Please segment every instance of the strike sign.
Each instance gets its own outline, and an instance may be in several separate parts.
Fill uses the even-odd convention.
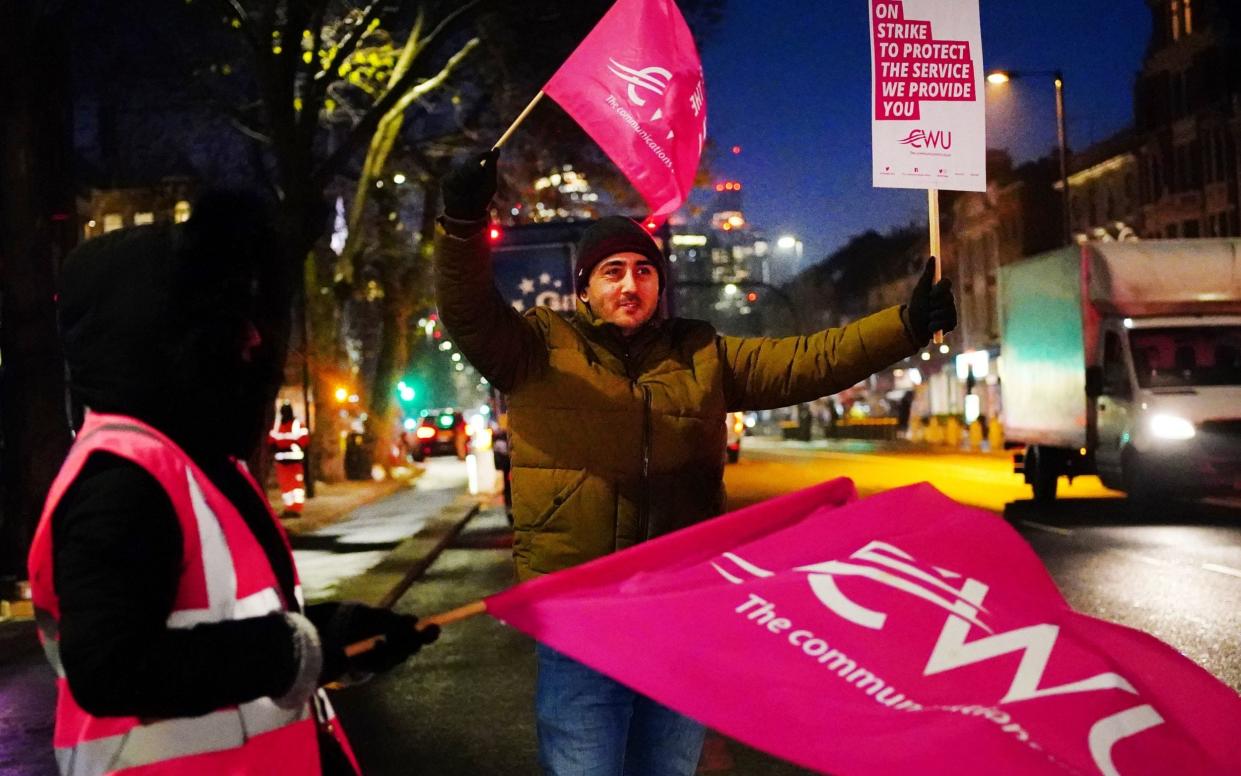
[[[985,107],[982,94],[981,45],[978,0],[870,0],[873,110],[872,117],[873,185],[877,187],[985,191]]]

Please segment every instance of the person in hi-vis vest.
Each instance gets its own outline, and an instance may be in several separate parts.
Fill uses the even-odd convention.
[[[417,631],[414,618],[357,604],[331,603],[305,606],[287,537],[244,462],[263,438],[267,380],[280,373],[266,334],[279,314],[267,293],[282,272],[265,202],[251,195],[217,192],[200,198],[188,222],[134,227],[89,240],[66,257],[57,308],[72,394],[86,409],[84,423],[50,491],[28,558],[39,636],[56,674],[58,695],[53,745],[62,774],[254,774],[357,774],[357,763],[322,686],[390,669],[436,638],[435,628]],[[345,646],[377,635],[383,639],[375,651],[348,658]]]
[[[309,431],[295,416],[291,405],[286,402],[281,404],[276,426],[270,431],[268,437],[273,449],[278,484],[280,488],[285,517],[300,517],[305,503],[305,450],[309,442]]]

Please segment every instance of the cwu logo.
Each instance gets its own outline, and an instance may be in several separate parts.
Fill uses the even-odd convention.
[[[656,96],[664,96],[673,73],[663,68],[652,66],[640,70],[628,67],[618,62],[614,59],[609,58],[610,65],[609,70],[615,75],[628,83],[628,98],[633,105],[640,107],[646,105],[646,100],[638,91],[644,90]]]
[[[898,141],[901,144],[917,149],[927,148],[932,149],[949,150],[952,146],[952,131],[935,130],[931,131],[920,129],[912,129],[906,137]]]
[[[1163,724],[1164,720],[1150,704],[1145,703],[1132,683],[1118,673],[1108,671],[1073,680],[1052,683],[1048,677],[1054,649],[1060,638],[1060,626],[1054,623],[1039,623],[999,632],[985,622],[991,615],[984,601],[990,589],[985,583],[946,568],[925,564],[893,544],[874,540],[845,558],[791,568],[792,573],[804,574],[812,595],[833,615],[865,630],[882,631],[888,623],[890,613],[873,609],[851,598],[839,583],[843,579],[862,580],[934,606],[944,613],[944,623],[921,672],[924,677],[945,674],[982,663],[1001,673],[1012,670],[1009,685],[999,704],[1010,704],[1044,698],[1110,691],[1135,696],[1129,708],[1094,721],[1086,739],[1090,753],[1102,776],[1120,776],[1111,753],[1117,742]],[[780,572],[767,569],[728,551],[709,564],[727,581],[736,585],[777,576]],[[1019,656],[1014,671],[1010,664],[990,662],[1011,655]]]

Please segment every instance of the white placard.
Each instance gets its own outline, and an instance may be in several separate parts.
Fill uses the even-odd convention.
[[[869,0],[871,23],[873,185],[877,187],[974,191],[985,191],[985,102],[978,0]]]

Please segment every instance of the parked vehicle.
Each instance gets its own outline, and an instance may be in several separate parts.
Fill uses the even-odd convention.
[[[411,434],[413,438],[406,443],[410,446],[411,454],[415,461],[421,461],[432,456],[453,455],[464,461],[468,451],[468,428],[463,414],[455,409],[439,409],[429,411],[421,418]]]
[[[1048,253],[1000,268],[999,279],[1002,349],[1000,372],[1006,438],[1026,447],[1014,460],[1039,501],[1054,500],[1059,476],[1097,473],[1105,485],[1140,499],[1241,492],[1241,243],[1237,239],[1198,239],[1123,243],[1089,243]]]

